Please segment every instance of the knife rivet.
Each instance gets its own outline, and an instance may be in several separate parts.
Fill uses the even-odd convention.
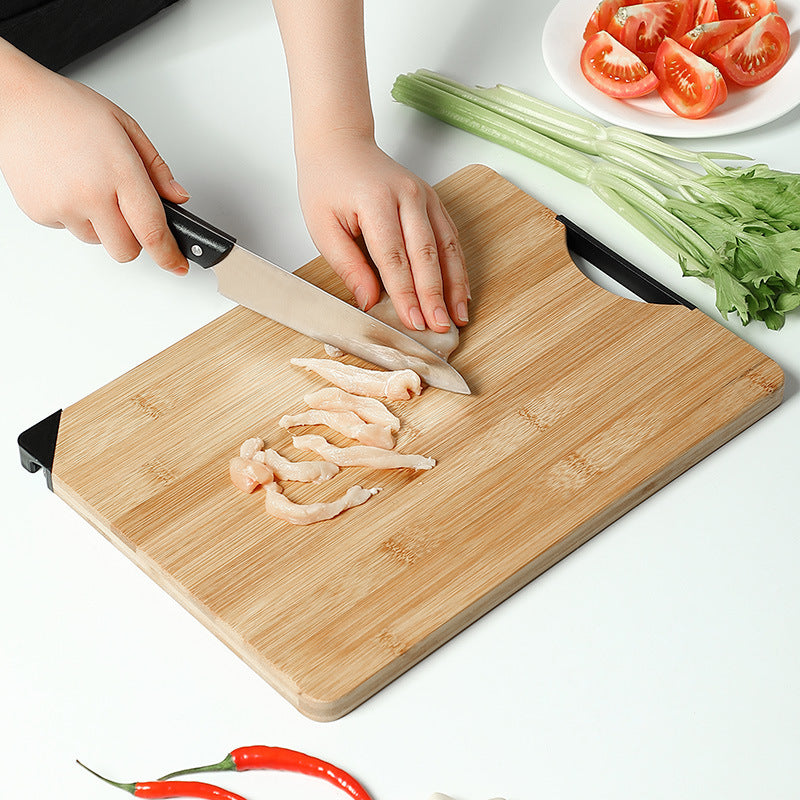
[[[198,257],[203,255],[203,250],[201,246],[197,244],[193,244],[191,248],[191,252],[194,256]]]

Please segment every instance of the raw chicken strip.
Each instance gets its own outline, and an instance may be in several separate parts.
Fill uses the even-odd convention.
[[[358,395],[374,397],[382,397],[392,400],[407,400],[421,393],[422,389],[420,377],[410,369],[387,371],[365,369],[328,359],[302,358],[292,358],[291,363],[314,372],[344,390]]]
[[[366,423],[357,415],[351,411],[329,411],[312,409],[306,412],[282,416],[278,423],[281,428],[288,429],[295,427],[318,425],[324,425],[340,433],[365,445],[391,450],[395,444],[391,430],[388,426]]]
[[[307,525],[332,518],[348,509],[362,504],[379,491],[379,488],[365,489],[359,486],[353,486],[341,497],[331,502],[323,503],[297,504],[285,497],[277,484],[271,483],[266,487],[265,498],[265,506],[268,513],[278,518],[296,525]]]
[[[265,444],[264,440],[259,437],[252,437],[254,438],[249,438],[242,443],[240,450],[240,456],[245,459],[252,459],[256,453],[264,449]]]
[[[306,405],[313,409],[332,411],[351,411],[356,414],[367,423],[389,426],[390,430],[395,433],[399,431],[401,422],[381,401],[376,398],[354,395],[336,387],[326,387],[305,395],[303,399]]]
[[[255,460],[238,456],[231,459],[229,467],[231,480],[237,488],[246,493],[251,493],[260,486],[273,483],[273,472],[265,464]]]
[[[350,466],[362,466],[383,469],[406,468],[421,470],[431,469],[436,464],[435,459],[413,454],[403,454],[378,448],[360,445],[341,448],[331,444],[324,437],[316,435],[293,436],[293,445],[299,450],[310,450],[319,454],[325,459],[334,463],[341,467]]]
[[[308,461],[294,462],[287,459],[271,448],[255,453],[254,459],[266,465],[273,473],[277,480],[318,483],[329,479],[339,472],[339,467],[331,462],[325,461]]]

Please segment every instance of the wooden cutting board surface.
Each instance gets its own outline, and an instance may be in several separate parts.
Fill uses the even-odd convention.
[[[451,361],[474,389],[471,397],[430,388],[411,402],[389,404],[403,421],[397,450],[435,456],[438,466],[423,473],[347,468],[323,485],[285,484],[286,495],[299,502],[333,499],[354,483],[384,488],[380,495],[334,519],[304,528],[277,521],[265,514],[262,492],[244,496],[228,480],[228,462],[245,438],[257,435],[291,458],[311,458],[292,449],[289,435],[276,424],[282,414],[303,409],[302,394],[327,384],[288,362],[295,356],[324,356],[321,345],[239,306],[62,412],[52,475],[54,489],[304,714],[322,721],[342,716],[635,505],[781,402],[784,375],[776,364],[699,311],[679,306],[655,306],[617,297],[586,280],[567,254],[563,227],[552,212],[487,168],[474,164],[436,186],[461,233],[472,286],[471,320]],[[345,299],[347,293],[321,258],[300,269],[300,274]]]

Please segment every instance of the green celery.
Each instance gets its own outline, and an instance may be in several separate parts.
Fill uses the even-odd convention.
[[[774,329],[782,327],[786,313],[800,306],[800,175],[774,171],[763,164],[729,167],[717,162],[747,159],[732,152],[695,152],[663,142],[646,134],[617,126],[608,126],[553,106],[502,84],[491,88],[470,87],[426,69],[398,77],[391,92],[395,99],[450,124],[519,152],[592,189],[606,204],[678,262],[684,274],[710,281],[716,289],[716,304],[722,314],[736,312],[744,325],[755,319]]]

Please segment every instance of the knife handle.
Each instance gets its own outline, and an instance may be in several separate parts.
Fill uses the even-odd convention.
[[[234,238],[188,211],[184,207],[162,199],[167,223],[181,251],[188,259],[204,268],[214,267],[231,251],[236,242]]]

